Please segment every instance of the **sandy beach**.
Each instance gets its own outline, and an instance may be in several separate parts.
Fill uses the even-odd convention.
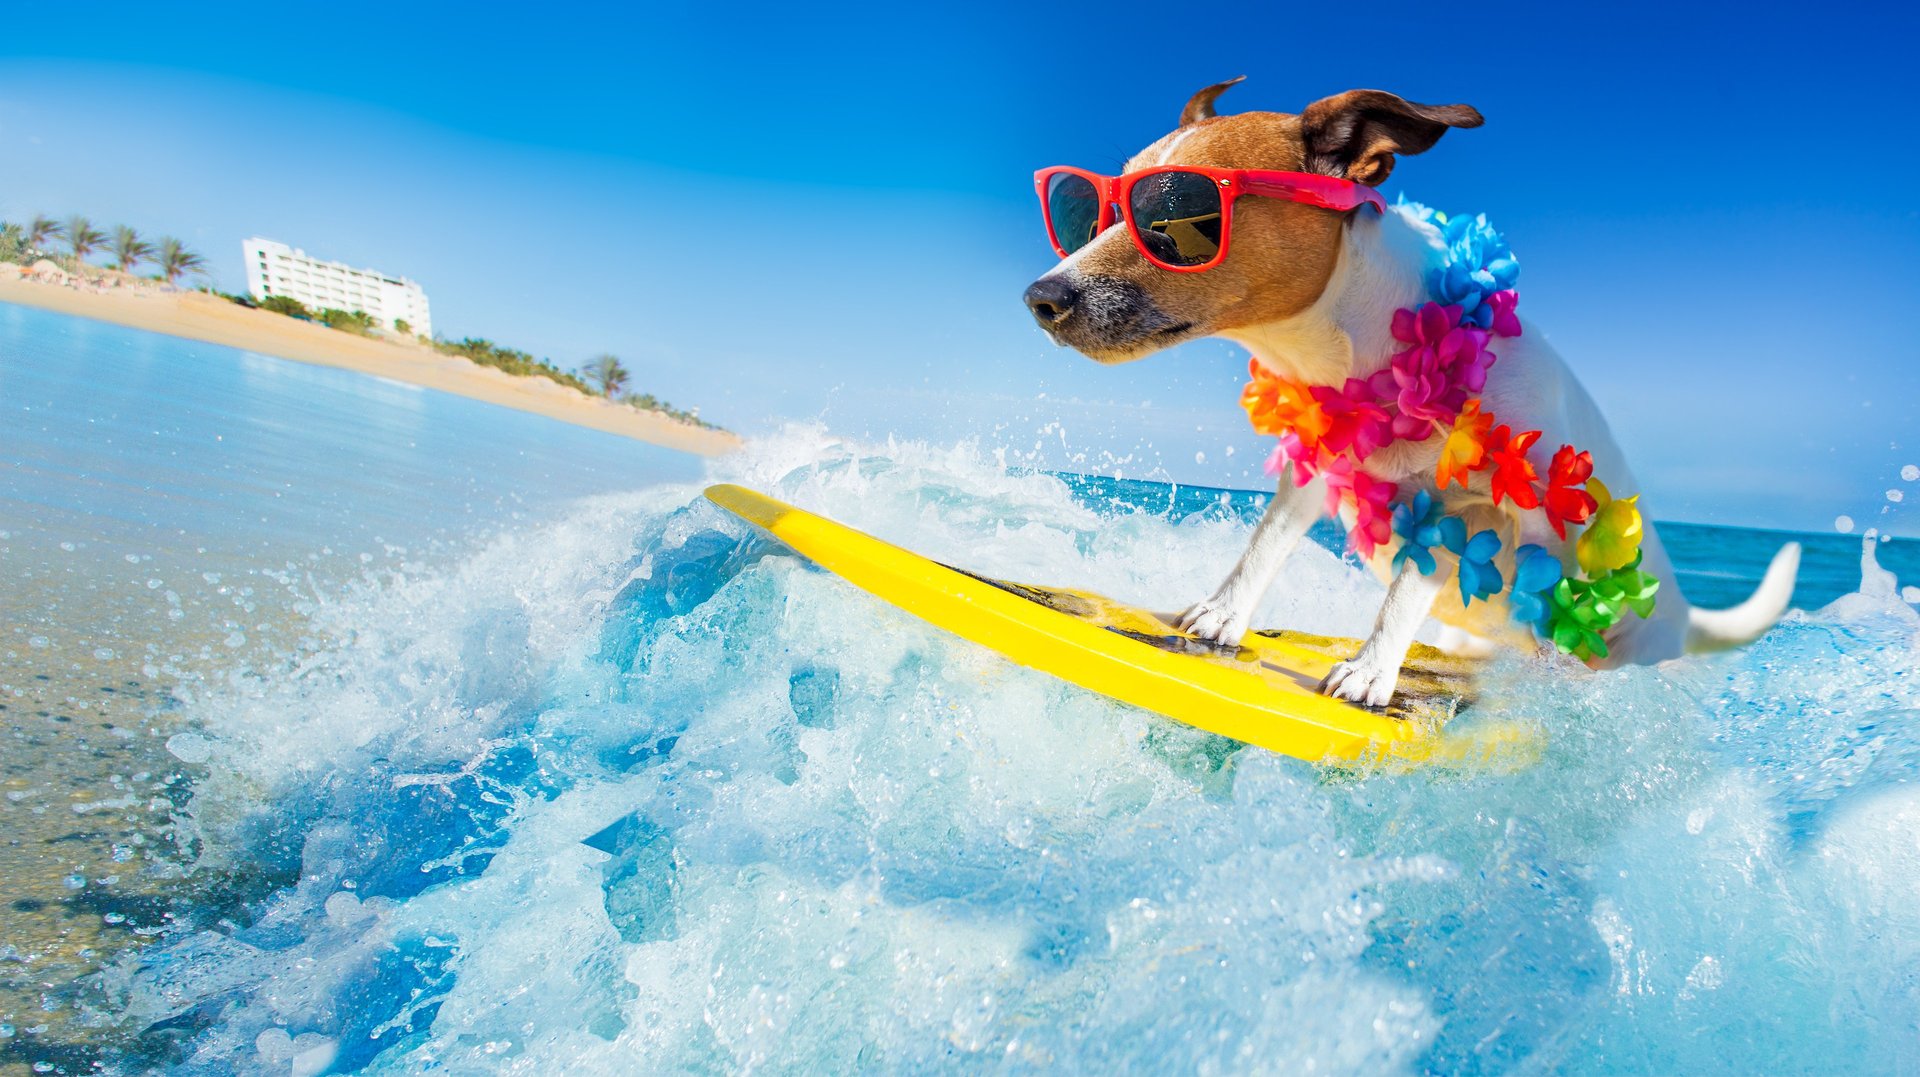
[[[16,278],[0,277],[0,302],[14,303],[297,361],[373,374],[686,452],[711,456],[730,451],[741,443],[735,434],[691,426],[664,416],[590,396],[542,377],[518,377],[416,345],[359,336],[273,313],[244,308],[219,297],[194,292],[168,293],[144,289],[123,289],[98,293]]]

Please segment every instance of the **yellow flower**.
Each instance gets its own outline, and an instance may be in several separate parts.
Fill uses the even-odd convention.
[[[1643,532],[1642,518],[1636,506],[1637,495],[1616,501],[1599,479],[1591,479],[1586,487],[1598,505],[1576,545],[1576,555],[1581,568],[1591,578],[1625,567],[1638,556]]]

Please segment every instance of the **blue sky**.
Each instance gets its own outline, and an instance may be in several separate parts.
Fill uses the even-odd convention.
[[[624,356],[642,387],[745,431],[800,417],[852,434],[978,439],[1054,466],[1255,487],[1262,448],[1235,405],[1245,355],[1217,342],[1193,345],[1122,368],[1102,368],[1050,345],[1029,322],[1017,296],[1051,261],[1032,202],[1030,171],[1056,162],[1108,169],[1171,126],[1185,97],[1203,84],[1246,73],[1221,108],[1293,110],[1357,85],[1481,108],[1489,122],[1400,165],[1387,188],[1448,210],[1487,211],[1525,265],[1522,309],[1547,331],[1611,416],[1658,516],[1827,529],[1838,514],[1912,535],[1920,515],[1885,498],[1920,456],[1920,354],[1911,331],[1920,266],[1920,208],[1902,194],[1917,159],[1909,48],[1920,22],[1910,10],[1798,17],[1749,5],[1710,8],[1387,5],[1092,6],[1012,5],[828,7],[663,4],[525,9],[342,3],[309,10],[201,3],[189,8],[107,4],[10,10],[0,64],[0,217],[75,213],[183,236],[208,255],[222,287],[240,289],[239,241],[256,233],[421,280],[442,334],[486,336],[574,365],[601,349]]]

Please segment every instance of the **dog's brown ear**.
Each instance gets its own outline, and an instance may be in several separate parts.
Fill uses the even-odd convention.
[[[1181,115],[1179,127],[1185,127],[1214,116],[1214,103],[1219,96],[1234,85],[1244,80],[1244,75],[1207,87],[1194,94],[1186,104]]]
[[[1426,105],[1410,102],[1393,94],[1376,90],[1353,90],[1311,103],[1300,116],[1308,170],[1376,186],[1386,179],[1394,167],[1396,154],[1418,154],[1432,147],[1448,128],[1473,128],[1484,123],[1479,111],[1467,105]]]

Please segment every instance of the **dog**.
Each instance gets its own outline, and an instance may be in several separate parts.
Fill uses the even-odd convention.
[[[1427,275],[1444,243],[1434,224],[1401,207],[1344,212],[1280,198],[1230,197],[1232,240],[1217,264],[1198,272],[1173,272],[1150,261],[1125,224],[1105,227],[1025,290],[1027,308],[1053,340],[1106,365],[1135,360],[1188,340],[1216,336],[1242,344],[1266,371],[1305,386],[1336,386],[1383,371],[1400,345],[1391,335],[1394,313],[1428,301]],[[1387,179],[1399,157],[1429,150],[1448,130],[1478,127],[1483,117],[1468,105],[1421,105],[1380,90],[1354,90],[1316,101],[1297,115],[1267,112],[1217,115],[1213,103],[1236,79],[1199,90],[1184,107],[1179,126],[1127,162],[1125,174],[1163,166],[1270,170],[1332,177],[1372,188]],[[1414,636],[1431,614],[1442,623],[1438,644],[1451,653],[1482,654],[1521,638],[1502,598],[1467,604],[1449,586],[1457,562],[1443,558],[1429,574],[1410,562],[1394,569],[1389,542],[1366,559],[1388,588],[1372,630],[1352,658],[1337,664],[1319,687],[1327,695],[1377,708],[1389,703]],[[1515,431],[1540,430],[1536,466],[1562,442],[1590,451],[1594,474],[1623,496],[1640,489],[1599,408],[1540,332],[1522,323],[1517,335],[1494,342],[1499,360],[1486,371],[1482,402]],[[1790,543],[1776,554],[1755,594],[1732,610],[1691,609],[1681,593],[1658,535],[1648,519],[1641,540],[1639,569],[1659,581],[1658,600],[1649,616],[1624,616],[1605,633],[1605,656],[1589,663],[1603,668],[1739,646],[1763,635],[1784,612],[1796,578],[1800,548]],[[1276,491],[1241,558],[1214,592],[1172,619],[1180,630],[1227,648],[1236,648],[1290,553],[1325,509],[1324,475],[1300,485],[1283,470]],[[1429,492],[1473,527],[1499,527],[1516,537],[1499,555],[1508,580],[1514,579],[1513,551],[1523,542],[1539,545],[1568,566],[1574,562],[1573,538],[1556,534],[1539,512],[1518,513],[1490,499],[1488,474],[1476,473],[1465,487],[1433,488],[1442,438],[1394,441],[1356,465],[1374,478]],[[1354,510],[1343,504],[1340,515],[1351,528]]]

